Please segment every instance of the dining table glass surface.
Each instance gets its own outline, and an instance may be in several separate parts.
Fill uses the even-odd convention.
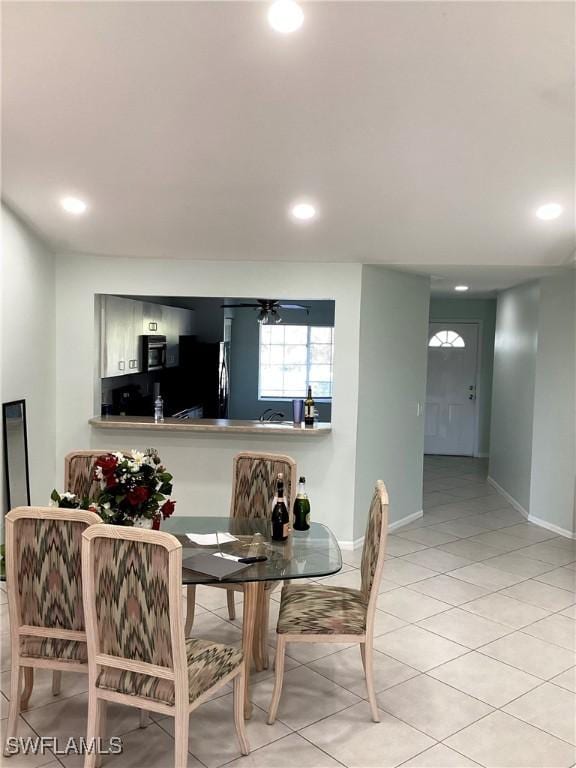
[[[183,548],[182,561],[200,553],[212,554],[220,552],[242,557],[265,556],[266,560],[254,563],[236,573],[220,579],[183,567],[182,584],[239,583],[262,581],[293,580],[303,578],[312,578],[330,575],[340,571],[342,564],[340,549],[337,541],[330,529],[320,523],[312,522],[308,531],[293,530],[284,542],[271,540],[270,520],[206,516],[190,516],[176,515],[162,522],[161,530],[177,537]],[[235,541],[221,542],[217,545],[204,545],[193,543],[186,534],[217,534],[228,533],[235,537]]]

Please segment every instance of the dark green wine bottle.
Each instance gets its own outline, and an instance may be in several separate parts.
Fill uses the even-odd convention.
[[[306,493],[305,484],[305,477],[301,476],[299,479],[298,492],[294,504],[294,521],[293,526],[295,530],[304,531],[310,529],[310,503]]]
[[[288,538],[289,530],[289,515],[284,496],[284,482],[282,473],[279,473],[277,478],[276,497],[272,512],[271,523],[272,530],[271,535],[273,540],[278,541],[284,541]]]

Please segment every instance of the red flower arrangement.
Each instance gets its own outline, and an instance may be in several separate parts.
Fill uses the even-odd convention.
[[[97,497],[91,501],[91,507],[95,509],[105,522],[118,525],[142,525],[144,520],[151,520],[155,527],[159,527],[160,520],[165,519],[174,513],[175,502],[168,498],[172,491],[172,476],[163,466],[159,457],[155,451],[140,452],[132,451],[130,455],[115,453],[102,455],[96,459],[94,477],[100,484],[101,490]]]

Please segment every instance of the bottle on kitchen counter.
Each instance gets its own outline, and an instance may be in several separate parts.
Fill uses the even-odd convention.
[[[298,492],[294,504],[293,513],[294,511],[294,519],[293,526],[295,530],[304,531],[310,529],[310,503],[306,492],[305,483],[305,477],[301,476],[299,479]]]
[[[155,423],[159,423],[164,421],[164,404],[163,399],[160,392],[160,383],[155,381],[154,386],[154,419]]]
[[[271,535],[273,540],[278,541],[286,541],[289,533],[289,515],[284,496],[284,483],[283,474],[279,473],[277,477],[276,490],[276,496],[274,502],[271,519],[271,524],[272,530]]]
[[[164,415],[163,411],[164,407],[163,398],[158,394],[154,401],[154,419],[155,423],[164,422]]]
[[[314,427],[315,409],[315,402],[312,396],[312,389],[309,385],[307,396],[304,403],[304,419],[305,427]]]

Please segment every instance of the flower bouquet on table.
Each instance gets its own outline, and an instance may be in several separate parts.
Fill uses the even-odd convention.
[[[81,497],[76,494],[68,492],[59,493],[55,488],[50,495],[51,505],[61,508],[74,509],[89,509],[94,510],[94,505],[91,505],[90,499],[87,497]]]
[[[105,523],[158,529],[162,519],[166,519],[174,513],[175,502],[169,498],[172,491],[172,476],[162,464],[158,454],[152,450],[141,452],[133,450],[128,455],[120,452],[104,454],[95,460],[94,479],[100,484],[100,490],[94,498],[80,501],[74,494],[58,494],[55,490],[52,495],[52,500],[60,506],[79,507],[91,509],[97,512]]]

